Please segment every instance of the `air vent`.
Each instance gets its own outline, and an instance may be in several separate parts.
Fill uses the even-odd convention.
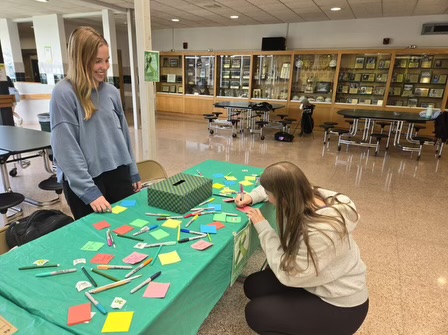
[[[421,35],[433,35],[444,34],[448,34],[448,22],[446,23],[430,23],[424,24],[423,23]]]

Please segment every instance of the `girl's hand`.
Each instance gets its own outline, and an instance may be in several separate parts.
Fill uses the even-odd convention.
[[[255,208],[253,208],[247,212],[247,215],[254,225],[261,222],[261,221],[265,220],[265,219],[260,210]]]
[[[242,197],[241,194],[238,194],[235,198],[235,203],[237,207],[243,207],[247,205],[251,205],[253,201],[253,200],[249,194],[244,193]]]
[[[92,206],[93,211],[98,213],[111,212],[112,210],[112,208],[110,204],[105,198],[106,197],[102,196],[98,198],[90,203],[91,208]]]
[[[137,182],[132,184],[134,191],[135,192],[139,192],[142,188],[142,182],[140,181]]]

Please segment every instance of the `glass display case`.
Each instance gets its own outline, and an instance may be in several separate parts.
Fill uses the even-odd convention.
[[[291,54],[279,55],[254,55],[252,90],[251,98],[256,99],[264,99],[288,100],[289,84],[291,73]]]
[[[405,54],[403,55],[396,55],[387,102],[387,106],[401,106],[425,108],[429,106],[436,108],[441,108],[447,80],[448,72],[448,55],[416,54]]]
[[[290,99],[294,101],[301,100],[302,97],[307,97],[310,102],[315,102],[332,103],[332,99],[333,89],[337,64],[337,54],[294,54],[293,75]]]
[[[185,94],[192,95],[203,95],[212,96],[214,95],[215,69],[215,56],[205,55],[185,55]]]
[[[218,55],[219,69],[217,76],[218,86],[217,96],[230,97],[249,98],[249,93],[250,81],[251,75],[250,71],[251,67],[251,56],[245,55]]]
[[[158,92],[170,94],[182,94],[183,92],[182,62],[182,55],[161,55],[160,64],[160,82],[156,86],[156,91]]]
[[[336,96],[336,103],[342,103],[383,106],[384,102],[386,89],[391,63],[391,54],[385,54],[375,53],[369,54],[342,54],[341,59]]]

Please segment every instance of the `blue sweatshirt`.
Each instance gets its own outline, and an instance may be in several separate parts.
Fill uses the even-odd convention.
[[[53,90],[50,106],[51,143],[57,171],[58,181],[62,182],[63,175],[73,191],[86,205],[103,195],[92,179],[105,172],[115,170],[118,166],[129,165],[132,183],[141,181],[134,157],[127,122],[122,107],[119,92],[114,86],[107,83],[102,83],[97,90],[92,92],[92,98],[97,110],[89,120],[85,121],[85,112],[69,80],[65,79],[57,84]]]

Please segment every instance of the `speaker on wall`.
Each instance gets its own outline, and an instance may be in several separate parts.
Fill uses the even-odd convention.
[[[284,37],[263,37],[262,40],[262,46],[261,50],[264,51],[275,51],[286,50],[286,38]]]

